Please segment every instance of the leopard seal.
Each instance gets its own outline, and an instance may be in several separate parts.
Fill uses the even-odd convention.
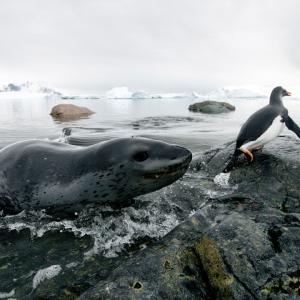
[[[72,213],[76,212],[91,203],[102,204],[110,204],[117,207],[123,207],[128,199],[157,190],[170,184],[182,177],[188,168],[192,155],[190,151],[182,147],[151,139],[143,138],[119,138],[99,143],[86,147],[81,147],[52,141],[36,140],[30,140],[16,143],[3,148],[0,152],[0,209],[6,214],[14,214],[24,210],[39,210],[44,209],[51,214],[61,211]]]

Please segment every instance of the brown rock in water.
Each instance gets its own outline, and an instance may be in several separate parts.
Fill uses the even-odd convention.
[[[226,102],[210,101],[205,101],[201,102],[195,103],[189,106],[189,110],[195,112],[209,113],[213,114],[230,112],[235,110],[235,107],[232,105]]]
[[[83,116],[87,116],[93,114],[94,112],[89,109],[85,107],[78,106],[71,104],[58,104],[52,108],[50,115],[56,118],[68,119],[79,118]]]

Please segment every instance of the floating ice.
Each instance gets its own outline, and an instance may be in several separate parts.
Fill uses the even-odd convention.
[[[46,268],[38,270],[38,271],[34,277],[33,279],[33,283],[32,285],[33,289],[36,289],[39,284],[43,281],[47,279],[50,279],[58,275],[62,269],[60,265],[53,265]]]

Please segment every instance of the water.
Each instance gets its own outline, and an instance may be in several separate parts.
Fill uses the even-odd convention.
[[[48,275],[37,281],[40,270],[46,270],[51,266],[60,266],[62,272],[56,274],[53,280],[57,280],[53,293],[59,292],[61,286],[80,281],[85,288],[86,281],[79,274],[93,274],[101,269],[108,272],[120,263],[120,259],[132,252],[146,247],[149,242],[162,237],[191,214],[199,209],[213,196],[228,192],[231,188],[226,177],[209,178],[206,173],[188,171],[184,178],[174,184],[159,191],[139,197],[131,207],[123,208],[117,211],[107,207],[95,207],[82,210],[76,220],[57,220],[40,212],[23,212],[16,216],[0,217],[0,230],[2,234],[2,245],[0,242],[0,295],[11,295],[15,294],[17,298],[30,293],[34,282],[37,290],[43,286],[43,281],[52,280]],[[61,100],[57,98],[35,98],[9,99],[0,98],[1,109],[0,114],[0,147],[22,140],[33,138],[57,139],[61,136],[63,127],[72,127],[75,135],[94,135],[104,140],[116,137],[127,137],[135,135],[150,137],[182,145],[190,149],[194,155],[212,147],[234,139],[243,123],[249,115],[266,104],[267,99],[235,99],[230,102],[236,106],[236,111],[228,114],[210,115],[188,112],[188,106],[196,101],[189,99],[116,100],[96,99]],[[61,122],[53,119],[49,114],[52,107],[59,103],[71,103],[88,107],[96,113],[90,117],[75,121]],[[285,104],[295,122],[300,123],[300,108],[298,99],[288,99]],[[293,134],[286,130],[283,134]]]
[[[261,98],[248,100],[244,99],[235,99],[230,102],[236,106],[236,111],[229,114],[207,115],[189,112],[187,107],[196,101],[192,99],[140,99],[130,100],[94,99],[62,100],[58,98],[40,98],[36,97],[19,99],[15,98],[9,99],[1,97],[0,102],[1,107],[0,116],[0,147],[21,140],[33,138],[47,138],[54,139],[59,137],[63,128],[70,126],[89,128],[97,128],[101,131],[97,133],[104,139],[136,135],[148,136],[184,145],[194,151],[201,150],[235,138],[241,125],[250,114],[266,104],[267,100]],[[71,103],[88,107],[97,113],[88,118],[67,122],[55,121],[49,114],[53,106],[60,103]],[[300,107],[297,99],[288,99],[285,103],[295,121],[300,120]]]

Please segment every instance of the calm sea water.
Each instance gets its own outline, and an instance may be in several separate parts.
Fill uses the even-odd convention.
[[[98,135],[102,140],[118,137],[127,137],[135,135],[145,136],[164,140],[169,142],[180,144],[189,148],[194,152],[200,151],[235,138],[241,126],[249,115],[267,103],[268,99],[235,99],[230,102],[236,106],[236,111],[228,114],[211,115],[189,112],[187,107],[197,101],[192,99],[141,99],[131,100],[91,99],[65,100],[42,97],[29,97],[21,99],[16,98],[10,99],[1,97],[0,102],[0,147],[22,140],[36,138],[45,138],[56,139],[60,137],[64,127],[74,127],[73,132],[80,135]],[[60,103],[71,103],[85,106],[96,112],[92,117],[66,122],[61,122],[53,119],[49,114],[53,106]],[[285,105],[296,122],[300,123],[300,102],[294,98],[285,98]]]

